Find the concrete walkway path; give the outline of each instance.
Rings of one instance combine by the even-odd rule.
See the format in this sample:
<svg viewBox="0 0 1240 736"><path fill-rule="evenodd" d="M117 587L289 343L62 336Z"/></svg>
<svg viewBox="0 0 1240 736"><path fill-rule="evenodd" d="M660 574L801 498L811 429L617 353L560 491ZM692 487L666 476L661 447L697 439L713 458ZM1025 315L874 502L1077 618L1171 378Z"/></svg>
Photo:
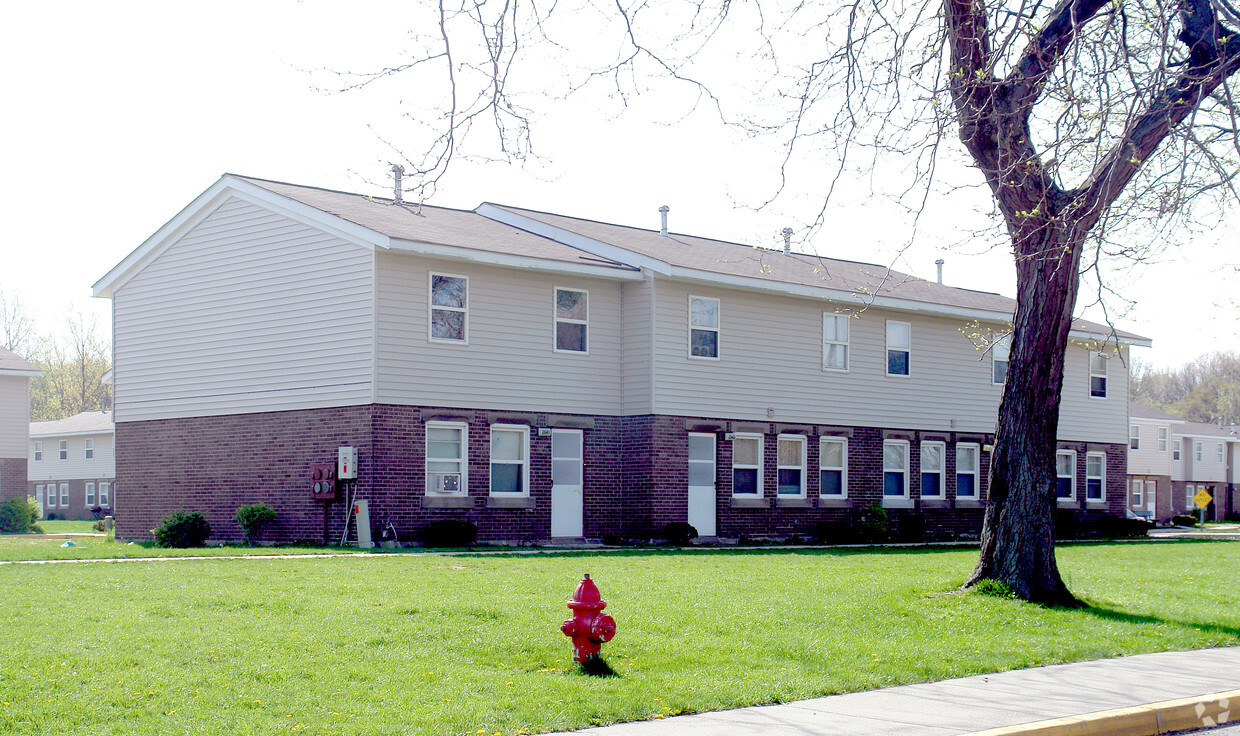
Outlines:
<svg viewBox="0 0 1240 736"><path fill-rule="evenodd" d="M1100 734L1143 736L1240 720L1240 646L1187 652L1168 652L1044 667L827 697L773 706L753 707L587 729L575 733L593 736L944 736L955 734L1046 736Z"/></svg>

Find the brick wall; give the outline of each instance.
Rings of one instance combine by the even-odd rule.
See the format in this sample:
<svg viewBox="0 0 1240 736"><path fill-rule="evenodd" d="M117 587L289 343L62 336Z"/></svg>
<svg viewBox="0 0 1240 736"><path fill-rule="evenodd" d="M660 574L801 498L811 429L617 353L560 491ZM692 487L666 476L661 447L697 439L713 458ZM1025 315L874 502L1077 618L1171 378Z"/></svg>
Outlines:
<svg viewBox="0 0 1240 736"><path fill-rule="evenodd" d="M0 458L0 502L15 497L22 497L26 494L27 480L27 458Z"/></svg>
<svg viewBox="0 0 1240 736"><path fill-rule="evenodd" d="M390 520L404 541L412 539L431 521L456 518L475 522L482 540L524 542L548 539L551 526L551 437L547 427L580 428L585 454L583 528L586 539L655 537L664 524L687 519L688 432L705 431L716 433L716 533L723 538L811 536L820 522L853 520L873 504L883 504L883 439L895 437L909 440L909 508L888 508L892 527L923 523L930 532L979 533L982 516L981 504L955 498L955 443L989 443L989 436L908 430L741 422L715 418L668 416L613 417L375 405L288 412L117 423L117 476L113 502L120 537L145 539L165 515L179 508L206 512L216 540L239 540L240 532L231 516L239 505L264 501L278 511L277 523L263 534L270 541L339 541L344 529L346 500L316 501L310 497L310 465L335 461L337 446L358 447L357 497L368 500L374 538ZM468 425L467 496L453 499L429 498L425 491L425 424L429 421L459 422ZM498 423L530 426L528 499L498 499L490 496L490 427ZM732 430L764 434L763 498L739 500L732 495L732 445L724 436ZM848 494L845 502L819 498L819 436L841 432L848 435ZM805 436L805 498L777 498L779 433ZM1107 506L1081 510L1081 516L1123 512L1126 502L1125 475L1126 445L1088 445L1088 450L1107 452ZM919 481L920 443L925 439L946 443L942 499L922 501ZM978 482L984 502L989 454L982 452ZM1084 444L1078 454L1079 496L1083 496Z"/></svg>

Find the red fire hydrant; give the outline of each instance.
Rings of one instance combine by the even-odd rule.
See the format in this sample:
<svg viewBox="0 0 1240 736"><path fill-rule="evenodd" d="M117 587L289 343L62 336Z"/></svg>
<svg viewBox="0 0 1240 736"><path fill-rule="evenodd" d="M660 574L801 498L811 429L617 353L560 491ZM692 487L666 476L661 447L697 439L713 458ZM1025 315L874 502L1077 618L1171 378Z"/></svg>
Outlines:
<svg viewBox="0 0 1240 736"><path fill-rule="evenodd" d="M616 624L612 616L600 612L608 604L602 600L597 587L587 573L574 592L572 600L568 601L567 605L573 612L573 617L562 624L561 631L572 640L574 662L581 663L599 656L601 644L611 640L616 632Z"/></svg>

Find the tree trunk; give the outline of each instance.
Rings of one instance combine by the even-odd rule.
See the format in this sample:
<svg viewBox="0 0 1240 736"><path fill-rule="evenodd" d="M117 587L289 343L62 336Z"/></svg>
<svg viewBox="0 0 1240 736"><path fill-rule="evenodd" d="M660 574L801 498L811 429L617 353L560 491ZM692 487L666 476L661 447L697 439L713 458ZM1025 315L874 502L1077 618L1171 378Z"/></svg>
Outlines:
<svg viewBox="0 0 1240 736"><path fill-rule="evenodd" d="M1001 402L989 477L989 491L982 533L980 558L965 587L986 578L1006 582L1022 599L1052 605L1081 605L1065 586L1058 571L1054 553L1055 471L1056 438L1063 378L1063 362L1079 281L1079 262L1083 239L1075 228L1044 225L1036 246L1028 248L1017 246L1017 308L1015 313L1009 367ZM1027 231L1022 239L1026 246L1034 240Z"/></svg>

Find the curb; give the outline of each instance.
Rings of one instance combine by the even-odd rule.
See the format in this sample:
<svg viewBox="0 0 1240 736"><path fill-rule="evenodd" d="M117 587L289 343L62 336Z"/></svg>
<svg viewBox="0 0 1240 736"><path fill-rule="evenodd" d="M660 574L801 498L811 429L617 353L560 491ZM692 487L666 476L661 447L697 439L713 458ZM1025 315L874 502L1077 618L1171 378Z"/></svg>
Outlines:
<svg viewBox="0 0 1240 736"><path fill-rule="evenodd" d="M1230 690L1204 695L1097 712L1068 717L1045 720L969 733L964 736L1153 736L1191 729L1198 729L1240 721L1240 690Z"/></svg>

